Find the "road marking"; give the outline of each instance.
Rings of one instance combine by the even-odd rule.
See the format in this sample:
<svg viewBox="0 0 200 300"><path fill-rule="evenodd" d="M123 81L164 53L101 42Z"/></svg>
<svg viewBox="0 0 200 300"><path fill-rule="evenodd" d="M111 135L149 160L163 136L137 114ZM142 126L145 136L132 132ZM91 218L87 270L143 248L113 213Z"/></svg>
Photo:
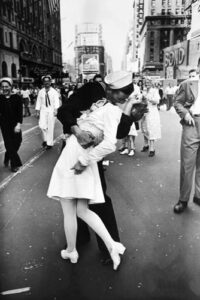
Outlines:
<svg viewBox="0 0 200 300"><path fill-rule="evenodd" d="M20 168L16 173L12 173L11 175L7 177L1 182L0 187L0 192L6 187L11 180L19 174L26 170L27 168L31 166L31 164L39 158L41 155L47 151L45 149L41 149L41 150L37 152L35 156L34 156L30 159L21 167ZM57 144L61 139L63 135L62 133L61 135L57 137L54 141L54 144Z"/></svg>
<svg viewBox="0 0 200 300"><path fill-rule="evenodd" d="M17 289L9 290L1 292L1 295L8 295L21 293L25 292L30 291L30 287L24 287L26 288L21 288Z"/></svg>

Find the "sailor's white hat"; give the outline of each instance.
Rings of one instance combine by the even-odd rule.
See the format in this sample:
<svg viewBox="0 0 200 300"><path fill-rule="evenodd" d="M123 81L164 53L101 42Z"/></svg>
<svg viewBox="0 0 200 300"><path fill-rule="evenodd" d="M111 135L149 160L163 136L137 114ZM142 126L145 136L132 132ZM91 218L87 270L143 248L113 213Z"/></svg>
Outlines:
<svg viewBox="0 0 200 300"><path fill-rule="evenodd" d="M52 78L51 75L44 75L43 77L42 75L42 79L41 77L42 80L43 82L45 78L48 78L51 82Z"/></svg>
<svg viewBox="0 0 200 300"><path fill-rule="evenodd" d="M11 86L13 85L13 81L12 80L10 77L4 77L0 79L0 83L4 82L4 81L8 83L9 83L10 87Z"/></svg>
<svg viewBox="0 0 200 300"><path fill-rule="evenodd" d="M123 71L117 71L110 73L106 76L104 80L106 84L107 84L110 89L121 89L129 85L133 82L132 79L132 74L131 72Z"/></svg>

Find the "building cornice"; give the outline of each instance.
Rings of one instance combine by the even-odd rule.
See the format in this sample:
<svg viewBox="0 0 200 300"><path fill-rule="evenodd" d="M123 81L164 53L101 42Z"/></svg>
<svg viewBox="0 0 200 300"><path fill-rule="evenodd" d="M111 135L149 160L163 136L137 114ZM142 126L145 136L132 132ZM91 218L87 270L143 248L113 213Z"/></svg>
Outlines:
<svg viewBox="0 0 200 300"><path fill-rule="evenodd" d="M191 15L156 15L154 16L146 16L139 32L140 36L141 35L144 28L147 22L150 21L165 20L169 20L169 19L171 20L184 19L188 18L187 19L191 18ZM185 27L186 26L182 24L178 25L179 24L175 25L163 25L160 27L164 28L163 27L165 28L165 26L168 27L170 26L174 28L174 27L179 28ZM159 26L160 25L153 25L155 26Z"/></svg>

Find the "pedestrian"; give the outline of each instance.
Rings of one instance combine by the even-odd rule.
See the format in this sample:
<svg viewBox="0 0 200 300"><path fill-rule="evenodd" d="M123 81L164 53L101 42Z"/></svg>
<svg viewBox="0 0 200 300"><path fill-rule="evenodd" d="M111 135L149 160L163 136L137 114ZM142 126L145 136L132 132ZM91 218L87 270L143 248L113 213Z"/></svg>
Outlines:
<svg viewBox="0 0 200 300"><path fill-rule="evenodd" d="M93 78L93 82L98 81L99 82L103 82L103 76L102 78L101 74L95 74L95 76Z"/></svg>
<svg viewBox="0 0 200 300"><path fill-rule="evenodd" d="M176 111L181 118L182 130L182 135L180 149L180 192L179 199L178 203L174 207L174 212L179 214L183 212L187 208L193 184L193 180L195 177L194 189L194 193L193 202L198 205L200 205L200 78L198 74L197 76L189 79L182 82L175 96L175 101L174 106Z"/></svg>
<svg viewBox="0 0 200 300"><path fill-rule="evenodd" d="M160 98L159 94L158 89L154 87L151 78L147 77L145 80L144 85L143 96L147 102L148 104L148 111L143 117L141 121L141 130L143 134L144 138L144 144L143 148L140 152L145 152L149 150L149 157L151 157L155 156L155 141L161 138L161 130L160 117L157 105L158 105Z"/></svg>
<svg viewBox="0 0 200 300"><path fill-rule="evenodd" d="M166 99L167 103L166 102L167 106L167 110L170 110L173 105L174 94L174 90L171 84L172 83L169 83L165 90Z"/></svg>
<svg viewBox="0 0 200 300"><path fill-rule="evenodd" d="M190 70L189 71L189 78L195 78L197 75L197 70L196 69L192 69Z"/></svg>
<svg viewBox="0 0 200 300"><path fill-rule="evenodd" d="M8 77L5 77L0 80L1 89L2 93L0 95L0 126L3 138L6 151L4 159L4 167L8 167L10 162L11 170L13 172L17 172L22 165L22 163L18 153L22 140L21 126L23 118L23 106L21 98L18 94L12 94L12 79Z"/></svg>
<svg viewBox="0 0 200 300"><path fill-rule="evenodd" d="M57 112L58 107L60 106L59 95L57 91L53 88L51 86L52 79L50 75L46 75L42 77L42 79L44 87L39 92L37 98L35 110L36 110L36 115L39 116L39 127L41 128L43 136L43 140L42 147L43 147L48 150L52 148L53 144L54 128Z"/></svg>
<svg viewBox="0 0 200 300"><path fill-rule="evenodd" d="M79 118L81 114L81 111L84 111L90 108L92 104L96 102L100 99L107 97L107 99L110 95L109 91L105 92L105 84L101 82L89 82L77 90L70 98L71 101L66 102L65 104L58 109L58 114L57 116L59 120L63 125L63 130L65 134L70 135L73 131L81 144L87 145L90 141L90 137L87 132L81 131L77 124L77 118ZM116 220L111 199L106 193L106 184L102 162L103 161L98 161L98 167L100 178L105 200L105 203L93 205L90 205L90 209L97 213L104 223L109 232L114 240L120 242L119 235ZM117 135L117 139L121 139L127 136L130 129L131 124L135 121L139 120L143 115L145 110L139 113L138 116L133 119L123 113L120 122L118 126ZM90 237L89 230L85 223L78 218L77 244L81 245L89 241ZM101 239L97 237L98 246L102 256L102 264L109 264L111 261L110 255ZM122 97L124 94L122 91ZM116 89L116 94L118 91ZM127 73L123 73L127 75Z"/></svg>
<svg viewBox="0 0 200 300"><path fill-rule="evenodd" d="M164 103L163 94L164 94L163 92L163 88L162 88L160 83L157 83L157 86L160 98L158 105L157 103L158 109L159 111L160 109L160 105L161 107Z"/></svg>
<svg viewBox="0 0 200 300"><path fill-rule="evenodd" d="M22 100L24 108L24 113L23 117L26 117L31 115L29 107L30 103L30 93L27 87L24 86L21 91Z"/></svg>
<svg viewBox="0 0 200 300"><path fill-rule="evenodd" d="M119 150L121 155L127 154L129 156L134 156L136 147L135 146L135 139L137 135L138 137L137 129L139 129L139 124L137 123L133 123L131 126L130 130L127 137L122 140L122 142L121 146ZM133 86L134 90L129 97L130 98L126 100L128 101L131 97L134 104L139 102L141 101L141 97L142 95L139 86L134 83L133 82ZM137 124L137 128L136 126Z"/></svg>

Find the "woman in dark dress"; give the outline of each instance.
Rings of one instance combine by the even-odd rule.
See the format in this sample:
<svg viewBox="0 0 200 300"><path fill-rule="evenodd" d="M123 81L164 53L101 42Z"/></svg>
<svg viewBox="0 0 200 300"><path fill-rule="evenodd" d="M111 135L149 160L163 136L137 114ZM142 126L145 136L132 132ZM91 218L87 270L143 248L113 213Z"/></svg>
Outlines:
<svg viewBox="0 0 200 300"><path fill-rule="evenodd" d="M22 135L21 128L23 112L23 106L21 98L19 95L11 93L12 89L12 80L6 77L1 79L0 82L1 91L0 98L0 126L6 150L4 160L4 166L7 168L10 162L11 170L13 172L17 172L19 168L22 164L21 160L17 152L18 152L22 141Z"/></svg>

